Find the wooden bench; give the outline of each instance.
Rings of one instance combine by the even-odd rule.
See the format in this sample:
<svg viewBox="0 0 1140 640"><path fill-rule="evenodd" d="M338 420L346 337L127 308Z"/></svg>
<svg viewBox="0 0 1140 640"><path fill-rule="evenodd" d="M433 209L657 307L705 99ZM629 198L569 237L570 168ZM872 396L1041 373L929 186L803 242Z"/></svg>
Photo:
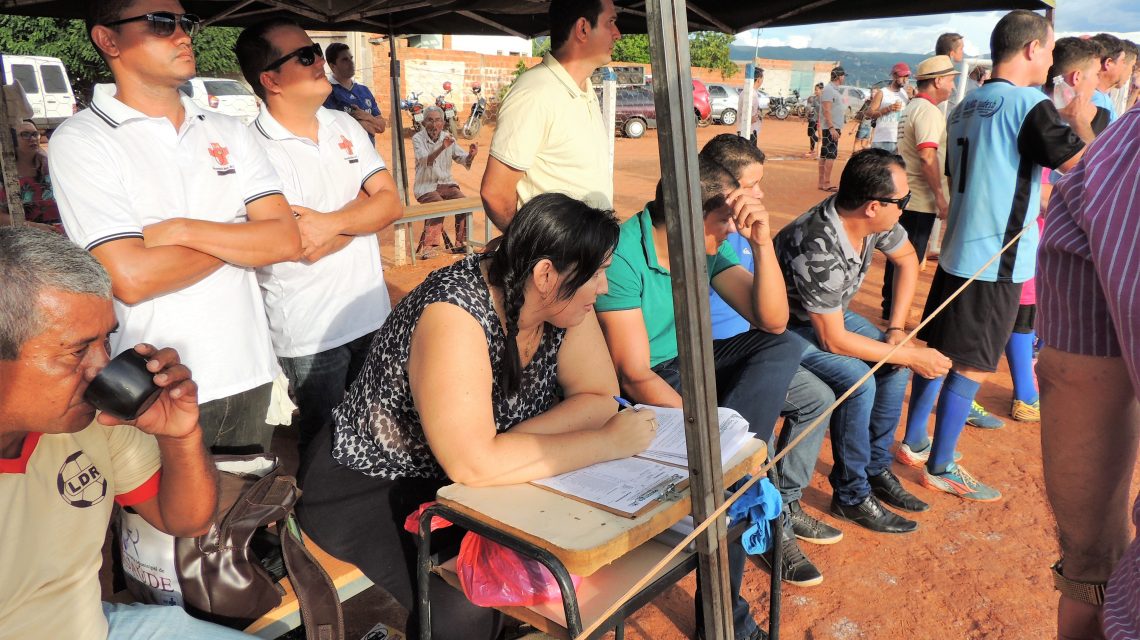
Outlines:
<svg viewBox="0 0 1140 640"><path fill-rule="evenodd" d="M473 241L473 213L483 211L483 203L479 197L467 197L424 204L414 204L406 207L403 217L394 224L395 242L395 264L402 265L410 263L414 265L416 261L415 246L412 236L413 224L437 218L465 214L469 236L467 243L467 247L485 246L492 236L492 222L487 217L484 226L484 238L482 242Z"/></svg>

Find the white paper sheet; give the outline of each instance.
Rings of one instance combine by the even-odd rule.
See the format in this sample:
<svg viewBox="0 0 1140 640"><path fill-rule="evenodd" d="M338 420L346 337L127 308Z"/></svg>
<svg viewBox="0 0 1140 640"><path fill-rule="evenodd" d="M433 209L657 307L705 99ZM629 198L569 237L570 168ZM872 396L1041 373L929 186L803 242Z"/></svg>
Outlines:
<svg viewBox="0 0 1140 640"><path fill-rule="evenodd" d="M646 450L637 456L688 467L684 417L682 409L657 407L649 405L636 405L639 409L643 408L652 409L656 414L659 425L657 435ZM726 464L752 436L748 429L748 423L737 411L719 406L718 411L722 465Z"/></svg>
<svg viewBox="0 0 1140 640"><path fill-rule="evenodd" d="M536 484L632 515L654 500L660 497L665 489L687 478L687 471L653 461L636 457L604 462L549 478L532 481Z"/></svg>

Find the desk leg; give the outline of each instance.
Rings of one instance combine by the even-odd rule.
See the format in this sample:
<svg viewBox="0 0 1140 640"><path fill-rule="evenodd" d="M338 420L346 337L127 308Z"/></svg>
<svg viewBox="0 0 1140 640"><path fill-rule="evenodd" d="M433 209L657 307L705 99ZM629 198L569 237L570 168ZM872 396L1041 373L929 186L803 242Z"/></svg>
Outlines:
<svg viewBox="0 0 1140 640"><path fill-rule="evenodd" d="M782 541L784 512L772 521L772 566L770 591L769 640L779 640L779 623L781 611L782 579ZM768 477L774 486L779 486L775 464L768 470Z"/></svg>
<svg viewBox="0 0 1140 640"><path fill-rule="evenodd" d="M418 600L421 640L430 640L430 607L428 595L430 566L430 518L437 514L463 529L473 532L529 558L535 559L549 570L557 582L561 591L568 631L572 638L581 635L583 627L575 590L570 574L556 557L548 551L498 530L439 504L435 504L425 510L420 519L420 533L418 541L418 555L417 580L419 588Z"/></svg>
<svg viewBox="0 0 1140 640"><path fill-rule="evenodd" d="M407 252L409 240L408 236L410 225L406 225L401 223L396 223L394 227L395 244L394 257L394 261L396 265L403 265L407 263Z"/></svg>
<svg viewBox="0 0 1140 640"><path fill-rule="evenodd" d="M492 238L493 224L489 215L484 210L485 221L484 247L486 247L490 242Z"/></svg>
<svg viewBox="0 0 1140 640"><path fill-rule="evenodd" d="M419 616L419 632L420 640L431 640L431 622L429 588L430 590L430 581L431 557L430 551L431 529L430 525L432 514L425 512L420 519L417 540L417 611L412 613Z"/></svg>

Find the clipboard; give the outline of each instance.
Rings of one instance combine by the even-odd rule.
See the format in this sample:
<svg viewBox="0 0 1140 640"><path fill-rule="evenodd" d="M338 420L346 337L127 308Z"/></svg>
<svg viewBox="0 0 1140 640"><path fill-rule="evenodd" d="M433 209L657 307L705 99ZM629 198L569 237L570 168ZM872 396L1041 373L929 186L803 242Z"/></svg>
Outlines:
<svg viewBox="0 0 1140 640"><path fill-rule="evenodd" d="M532 485L618 516L634 519L646 513L661 504L678 500L689 485L688 470L679 466L638 456L610 461L562 474L553 478L531 481ZM649 482L637 483L633 480L627 484L630 494L622 496L624 503L635 502L636 505L630 508L592 499L578 492L562 489L568 484L567 479L579 478L597 472L596 468L602 466L615 467L649 465L665 469L665 477L655 478ZM614 487L617 493L625 493L622 487Z"/></svg>

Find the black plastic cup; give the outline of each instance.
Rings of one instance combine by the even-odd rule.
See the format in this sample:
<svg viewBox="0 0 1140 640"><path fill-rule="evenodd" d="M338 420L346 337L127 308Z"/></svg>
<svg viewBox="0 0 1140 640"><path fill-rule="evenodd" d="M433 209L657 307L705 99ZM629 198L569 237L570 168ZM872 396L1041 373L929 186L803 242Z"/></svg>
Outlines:
<svg viewBox="0 0 1140 640"><path fill-rule="evenodd" d="M92 380L84 394L84 398L98 409L122 420L134 420L148 409L157 398L162 389L153 382L154 374L146 368L148 359L132 348L119 354Z"/></svg>

